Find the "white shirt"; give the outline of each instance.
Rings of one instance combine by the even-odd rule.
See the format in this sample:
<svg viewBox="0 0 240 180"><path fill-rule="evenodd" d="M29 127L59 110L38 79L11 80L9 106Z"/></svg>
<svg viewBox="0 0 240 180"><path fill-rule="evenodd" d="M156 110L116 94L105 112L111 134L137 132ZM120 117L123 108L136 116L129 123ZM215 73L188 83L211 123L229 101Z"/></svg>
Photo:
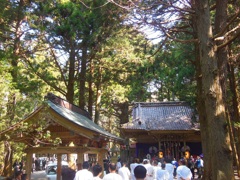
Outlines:
<svg viewBox="0 0 240 180"><path fill-rule="evenodd" d="M173 178L174 166L170 163L166 163L165 166L166 164L165 168L169 173L169 180L173 180Z"/></svg>
<svg viewBox="0 0 240 180"><path fill-rule="evenodd" d="M145 169L146 167L147 173L146 178L144 179L149 180L153 180L154 178L154 168L151 164L147 163L149 164L144 164Z"/></svg>
<svg viewBox="0 0 240 180"><path fill-rule="evenodd" d="M204 163L202 159L200 159L200 166L203 167L204 167Z"/></svg>
<svg viewBox="0 0 240 180"><path fill-rule="evenodd" d="M122 167L121 162L117 162L116 164L116 168L117 170L121 168Z"/></svg>
<svg viewBox="0 0 240 180"><path fill-rule="evenodd" d="M181 178L185 179L186 180L191 180L192 176L191 170L186 166L185 165L182 165L178 166L176 173L177 171L177 179L180 180L181 180Z"/></svg>
<svg viewBox="0 0 240 180"><path fill-rule="evenodd" d="M122 180L122 178L119 174L113 173L108 173L110 174L106 174L103 178L103 180Z"/></svg>
<svg viewBox="0 0 240 180"><path fill-rule="evenodd" d="M83 169L81 170L80 170L76 172L74 180L92 180L93 178L93 174L89 171L87 169Z"/></svg>
<svg viewBox="0 0 240 180"><path fill-rule="evenodd" d="M154 180L158 179L157 178L157 170L162 168L158 166L153 166L154 172Z"/></svg>
<svg viewBox="0 0 240 180"><path fill-rule="evenodd" d="M158 169L157 171L157 175L156 180L169 180L169 178L170 176L168 171L163 169Z"/></svg>
<svg viewBox="0 0 240 180"><path fill-rule="evenodd" d="M94 179L92 180L102 180L100 177L96 176L92 178Z"/></svg>
<svg viewBox="0 0 240 180"><path fill-rule="evenodd" d="M138 165L140 164L136 163L132 163L131 165L130 163L131 176L131 180L136 180L135 176L134 175L134 168Z"/></svg>
<svg viewBox="0 0 240 180"><path fill-rule="evenodd" d="M118 173L122 178L124 180L129 180L130 178L130 170L126 167L125 166L121 167L118 171Z"/></svg>

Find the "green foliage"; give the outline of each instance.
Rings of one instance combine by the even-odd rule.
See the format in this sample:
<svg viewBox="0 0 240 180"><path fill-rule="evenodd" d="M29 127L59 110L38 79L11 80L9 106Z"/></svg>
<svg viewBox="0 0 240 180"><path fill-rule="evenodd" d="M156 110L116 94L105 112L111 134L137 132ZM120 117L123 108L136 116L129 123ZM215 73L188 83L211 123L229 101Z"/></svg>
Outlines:
<svg viewBox="0 0 240 180"><path fill-rule="evenodd" d="M15 143L17 144L13 144L13 151L14 149L13 158L14 160L18 160L18 162L19 162L24 159L26 158L26 153L22 150L24 149L28 146L27 145L22 143Z"/></svg>
<svg viewBox="0 0 240 180"><path fill-rule="evenodd" d="M102 101L102 105L105 106L107 102L111 104L112 102L117 103L130 102L134 100L131 96L131 91L135 91L137 87L133 86L134 83L142 82L142 79L136 78L137 69L143 65L147 55L143 53L146 45L147 47L147 42L145 38L132 29L127 27L116 32L115 36L109 39L104 48L103 51L97 54L97 58L101 58L99 62L99 67L103 68L102 77L102 84L103 90ZM98 72L95 76L99 76ZM111 107L114 107L113 103Z"/></svg>
<svg viewBox="0 0 240 180"><path fill-rule="evenodd" d="M153 66L156 68L154 71L157 75L156 76L160 79L156 79L160 85L160 92L159 96L160 100L166 99L171 100L177 99L185 101L189 101L194 102L195 100L195 94L196 82L194 77L195 75L195 68L192 59L194 59L192 47L190 44L183 45L185 44L174 43L176 44L171 43L170 45L166 46L166 50L164 50L161 54L157 55L156 60Z"/></svg>

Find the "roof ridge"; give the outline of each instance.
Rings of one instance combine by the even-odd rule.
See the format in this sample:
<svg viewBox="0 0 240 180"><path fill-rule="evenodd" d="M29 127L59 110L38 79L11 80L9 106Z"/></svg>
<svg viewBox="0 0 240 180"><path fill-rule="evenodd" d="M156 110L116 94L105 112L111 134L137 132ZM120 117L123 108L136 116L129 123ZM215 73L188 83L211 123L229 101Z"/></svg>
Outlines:
<svg viewBox="0 0 240 180"><path fill-rule="evenodd" d="M135 102L132 104L136 107L139 106L139 105L143 107L144 106L160 106L158 105L166 106L164 105L171 106L180 106L184 105L184 106L188 105L186 106L190 105L186 102L184 101L165 101L163 102Z"/></svg>
<svg viewBox="0 0 240 180"><path fill-rule="evenodd" d="M74 112L78 113L85 116L91 120L92 120L92 118L88 112L86 110L82 109L78 106L69 102L66 100L60 97L53 94L54 93L49 93L45 96L45 100L46 99L50 101L55 104L70 110Z"/></svg>

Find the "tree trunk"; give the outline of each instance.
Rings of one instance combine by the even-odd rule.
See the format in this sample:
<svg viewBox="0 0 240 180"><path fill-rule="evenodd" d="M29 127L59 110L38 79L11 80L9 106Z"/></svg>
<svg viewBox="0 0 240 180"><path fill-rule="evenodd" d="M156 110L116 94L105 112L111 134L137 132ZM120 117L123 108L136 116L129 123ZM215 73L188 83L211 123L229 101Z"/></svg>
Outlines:
<svg viewBox="0 0 240 180"><path fill-rule="evenodd" d="M209 149L211 145L209 141L206 141L207 138L208 140L210 136L208 131L205 130L208 128L207 123L206 113L206 109L204 105L204 97L202 89L203 89L203 84L202 86L203 81L201 65L200 58L199 43L195 43L194 45L195 49L195 66L196 70L197 90L197 109L199 116L200 127L201 131L201 135L202 151L204 155L204 169L206 169L204 172L204 176L206 177L210 177L211 175L212 170L211 163L209 163L211 160L211 156L207 155L210 151L210 149ZM198 22L193 17L192 21L193 27L194 32L193 33L194 38L197 39L198 37L197 32L197 28ZM191 4L195 5L195 0L191 0ZM197 8L193 6L193 9Z"/></svg>
<svg viewBox="0 0 240 180"><path fill-rule="evenodd" d="M233 152L233 156L235 164L236 165L238 170L239 170L238 156L237 157L236 147L234 141L234 137L232 127L231 119L229 115L229 108L232 108L228 105L227 98L227 77L228 73L227 69L228 65L228 61L229 57L228 54L229 49L227 45L217 51L217 61L219 73L220 80L220 84L223 92L223 101L225 105L226 112L226 116L227 120L231 145ZM225 28L227 25L227 11L228 1L226 0L217 0L216 3L216 10L217 8L215 19L215 33L217 34L222 33L226 33L226 29ZM221 45L223 42L223 40L218 40L215 45Z"/></svg>
<svg viewBox="0 0 240 180"><path fill-rule="evenodd" d="M235 142L234 134L233 129L234 125L233 125L229 114L229 110L227 113L227 117L229 129L229 133L231 142L231 146L233 151L233 157L234 161L233 166L234 164L237 168L237 172L239 177L239 163L238 158L239 160L238 155L237 148Z"/></svg>
<svg viewBox="0 0 240 180"><path fill-rule="evenodd" d="M231 112L232 116L229 117L232 117L233 124L235 123L239 123L240 117L239 112L239 108L238 110L239 105L238 101L239 97L237 90L236 81L234 73L234 68L232 63L230 62L228 66L229 81L229 85L232 96L231 100L232 104L232 111L228 111ZM234 145L235 143L237 147L237 153L235 154L234 155L236 162L237 169L238 175L239 177L240 175L240 164L239 160L240 152L240 142L239 144L240 138L240 129L238 128L234 128L234 124L233 126L234 130L234 135L237 140L238 138L237 144L234 139Z"/></svg>
<svg viewBox="0 0 240 180"><path fill-rule="evenodd" d="M93 104L94 94L93 87L92 88L93 84L92 80L93 82L93 78L92 76L94 72L93 63L91 59L90 62L90 72L88 78L89 76L88 81L88 111L91 117L93 117Z"/></svg>
<svg viewBox="0 0 240 180"><path fill-rule="evenodd" d="M211 155L209 155L211 144L208 140L207 142L206 139L209 139L210 135L209 136L209 131L205 131L208 127L207 123L207 119L206 114L207 116L206 109L204 103L204 97L202 89L202 76L200 64L199 53L196 53L196 65L197 83L197 91L198 89L197 96L197 107L199 115L200 127L201 131L202 149L204 156L204 169L207 169L205 170L204 171L204 176L206 177L210 177L211 175L212 170L211 163ZM196 50L200 49L199 48L197 44L196 46Z"/></svg>
<svg viewBox="0 0 240 180"><path fill-rule="evenodd" d="M207 119L201 119L201 136L204 141L209 141L203 146L204 158L204 179L219 180L227 180L234 179L232 168L232 153L228 131L226 119L225 108L222 95L222 91L220 83L217 62L216 45L213 39L210 12L208 0L196 0L196 13L197 31L199 43L199 55L200 65L202 76L202 93L201 93L205 112L201 111L198 113L206 113L201 116Z"/></svg>
<svg viewBox="0 0 240 180"><path fill-rule="evenodd" d="M88 41L85 39L83 40L82 49L82 53L81 70L79 80L79 107L83 109L85 109L85 91L86 75L87 59L87 43L84 41ZM85 38L88 37L87 35Z"/></svg>
<svg viewBox="0 0 240 180"><path fill-rule="evenodd" d="M119 105L118 105L120 109L120 113L118 118L120 119L120 124L128 123L129 121L129 103L126 101L127 102L119 103Z"/></svg>
<svg viewBox="0 0 240 180"><path fill-rule="evenodd" d="M13 157L13 154L11 144L7 141L5 141L4 144L4 157L5 155L4 164L3 171L2 175L6 177L10 177L12 174Z"/></svg>
<svg viewBox="0 0 240 180"><path fill-rule="evenodd" d="M100 117L100 105L102 93L101 91L102 77L102 69L100 66L99 70L98 74L99 73L97 80L96 87L97 94L96 92L96 96L95 109L95 116L94 121L97 125Z"/></svg>
<svg viewBox="0 0 240 180"><path fill-rule="evenodd" d="M101 95L102 95L101 91L99 87L97 87L96 101L95 108L95 116L94 121L97 125L98 124L100 117L100 107Z"/></svg>
<svg viewBox="0 0 240 180"><path fill-rule="evenodd" d="M74 79L75 71L75 49L73 43L74 45L74 40L71 40L70 46L71 46L69 61L70 62L69 65L69 69L67 89L66 98L70 103L73 103L74 97L74 85L75 77Z"/></svg>

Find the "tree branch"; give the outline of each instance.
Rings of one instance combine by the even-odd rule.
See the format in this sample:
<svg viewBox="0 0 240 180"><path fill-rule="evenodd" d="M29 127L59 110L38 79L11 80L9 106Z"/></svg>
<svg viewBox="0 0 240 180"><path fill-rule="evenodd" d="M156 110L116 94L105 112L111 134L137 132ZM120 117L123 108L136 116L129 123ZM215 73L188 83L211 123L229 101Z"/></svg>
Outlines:
<svg viewBox="0 0 240 180"><path fill-rule="evenodd" d="M167 37L177 42L186 43L194 43L198 42L198 39L194 39L184 40L175 38L168 33L167 32L165 33Z"/></svg>
<svg viewBox="0 0 240 180"><path fill-rule="evenodd" d="M26 62L33 71L35 75L36 75L47 84L51 87L55 89L57 91L63 94L64 95L66 95L66 92L62 89L58 87L54 84L49 82L44 76L44 75L41 74L37 72L35 72L35 70L31 63L25 55L25 59L24 62Z"/></svg>
<svg viewBox="0 0 240 180"><path fill-rule="evenodd" d="M51 55L52 53L54 61L60 72L62 78L64 82L65 86L67 86L67 82L65 78L62 70L57 60L56 56L52 47L50 47Z"/></svg>
<svg viewBox="0 0 240 180"><path fill-rule="evenodd" d="M234 41L234 40L240 36L240 23L238 26L226 33L223 37L215 38L215 41L220 40L229 39L222 44L217 47L218 50L228 45ZM234 33L234 35L232 36L229 35L231 34Z"/></svg>
<svg viewBox="0 0 240 180"><path fill-rule="evenodd" d="M229 27L236 19L236 17L237 19L240 14L240 12L238 9L238 12L233 16L229 22L225 27L225 28L222 29L219 33L214 36L214 40L215 39L223 35ZM226 37L226 33L224 36ZM233 30L229 31L230 32Z"/></svg>

